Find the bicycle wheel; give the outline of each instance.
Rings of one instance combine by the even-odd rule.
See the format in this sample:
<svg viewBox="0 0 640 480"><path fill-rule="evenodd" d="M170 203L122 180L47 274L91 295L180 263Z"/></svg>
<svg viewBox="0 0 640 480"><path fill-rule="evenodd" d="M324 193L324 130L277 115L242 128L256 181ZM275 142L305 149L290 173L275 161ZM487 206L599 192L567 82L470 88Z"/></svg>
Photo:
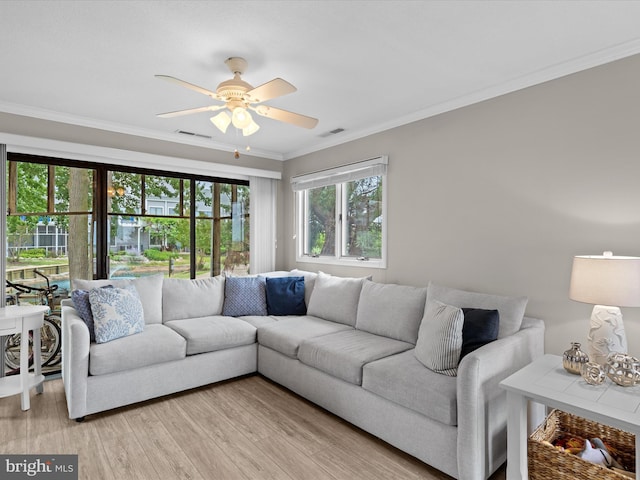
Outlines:
<svg viewBox="0 0 640 480"><path fill-rule="evenodd" d="M56 321L56 316L49 316L44 318L44 323L41 329L41 354L42 366L53 365L61 360L59 355L61 347L61 330ZM19 373L20 369L20 354L21 334L15 334L7 337L4 347L5 364L9 369L8 374ZM33 365L33 342L31 334L29 336L29 359L28 363L30 367Z"/></svg>
<svg viewBox="0 0 640 480"><path fill-rule="evenodd" d="M61 325L61 317L54 315L45 316L45 322L41 330L41 340L42 366L52 366L61 362L61 329L59 325Z"/></svg>
<svg viewBox="0 0 640 480"><path fill-rule="evenodd" d="M5 341L4 348L5 365L7 370L5 373L10 374L18 373L20 368L20 356L21 334L14 334L7 337ZM32 352L30 344L29 357L29 365L32 365L33 360Z"/></svg>

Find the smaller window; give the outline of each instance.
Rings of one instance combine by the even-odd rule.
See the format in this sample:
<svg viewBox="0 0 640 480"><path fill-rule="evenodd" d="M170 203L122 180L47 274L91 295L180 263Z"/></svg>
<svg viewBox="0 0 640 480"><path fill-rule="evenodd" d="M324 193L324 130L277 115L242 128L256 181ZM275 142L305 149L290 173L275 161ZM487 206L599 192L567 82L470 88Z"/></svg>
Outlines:
<svg viewBox="0 0 640 480"><path fill-rule="evenodd" d="M333 169L292 178L292 186L296 196L296 212L297 255L298 261L347 264L380 268L386 268L386 178L387 156L373 159Z"/></svg>

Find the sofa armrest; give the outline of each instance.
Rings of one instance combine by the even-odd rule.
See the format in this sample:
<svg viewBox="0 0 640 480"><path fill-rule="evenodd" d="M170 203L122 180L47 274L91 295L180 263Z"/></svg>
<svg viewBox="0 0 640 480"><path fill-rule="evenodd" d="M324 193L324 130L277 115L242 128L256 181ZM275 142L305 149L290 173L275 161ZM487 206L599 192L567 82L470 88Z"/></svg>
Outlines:
<svg viewBox="0 0 640 480"><path fill-rule="evenodd" d="M67 306L74 307L74 304L72 299L70 298L63 298L60 302L60 306L62 307Z"/></svg>
<svg viewBox="0 0 640 480"><path fill-rule="evenodd" d="M458 441L458 471L460 479L471 480L486 480L506 459L506 420L507 416L506 393L499 385L501 381L542 355L544 351L544 324L542 320L525 317L520 330L511 336L494 341L465 356L459 365L457 381Z"/></svg>
<svg viewBox="0 0 640 480"><path fill-rule="evenodd" d="M79 418L84 416L86 411L87 384L89 368L89 362L90 340L88 327L72 306L62 306L62 374L68 408L69 418Z"/></svg>

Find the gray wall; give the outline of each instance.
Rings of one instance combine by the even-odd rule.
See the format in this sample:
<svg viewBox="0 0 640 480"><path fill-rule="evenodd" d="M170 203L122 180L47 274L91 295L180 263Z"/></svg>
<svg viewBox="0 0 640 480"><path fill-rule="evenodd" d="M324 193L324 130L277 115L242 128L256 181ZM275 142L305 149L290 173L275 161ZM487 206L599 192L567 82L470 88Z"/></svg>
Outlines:
<svg viewBox="0 0 640 480"><path fill-rule="evenodd" d="M80 126L0 112L0 132L4 133L83 144L126 150L170 157L177 157L176 166L179 166L180 159L186 159L212 163L230 164L242 167L255 168L279 172L282 168L281 161L261 157L248 155L241 151L239 159L235 159L232 152L217 150L167 141L147 138L129 134L111 132L94 128ZM156 167L162 169L163 165ZM217 173L212 171L212 176Z"/></svg>
<svg viewBox="0 0 640 480"><path fill-rule="evenodd" d="M591 306L567 299L572 259L575 254L599 254L608 249L619 255L640 255L640 138L638 119L640 112L640 56L635 56L464 108L285 162L280 198L278 267L307 269L356 276L373 274L374 280L424 286L431 280L455 287L507 295L528 295L527 314L546 320L546 352L561 354L572 341L586 342ZM289 177L381 155L389 154L388 187L388 269L339 268L295 262L293 237L293 198ZM623 308L630 353L640 356L640 309ZM428 78L421 88L429 88Z"/></svg>

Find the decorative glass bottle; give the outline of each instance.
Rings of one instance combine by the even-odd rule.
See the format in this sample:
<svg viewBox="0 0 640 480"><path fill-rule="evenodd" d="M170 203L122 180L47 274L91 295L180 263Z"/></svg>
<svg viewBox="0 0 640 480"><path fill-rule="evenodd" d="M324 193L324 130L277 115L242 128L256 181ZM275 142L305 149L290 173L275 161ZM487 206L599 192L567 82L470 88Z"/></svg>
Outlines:
<svg viewBox="0 0 640 480"><path fill-rule="evenodd" d="M583 365L589 361L588 355L580 350L581 343L576 342L572 342L570 349L564 352L563 357L563 366L567 372L574 374L580 375L582 370Z"/></svg>

